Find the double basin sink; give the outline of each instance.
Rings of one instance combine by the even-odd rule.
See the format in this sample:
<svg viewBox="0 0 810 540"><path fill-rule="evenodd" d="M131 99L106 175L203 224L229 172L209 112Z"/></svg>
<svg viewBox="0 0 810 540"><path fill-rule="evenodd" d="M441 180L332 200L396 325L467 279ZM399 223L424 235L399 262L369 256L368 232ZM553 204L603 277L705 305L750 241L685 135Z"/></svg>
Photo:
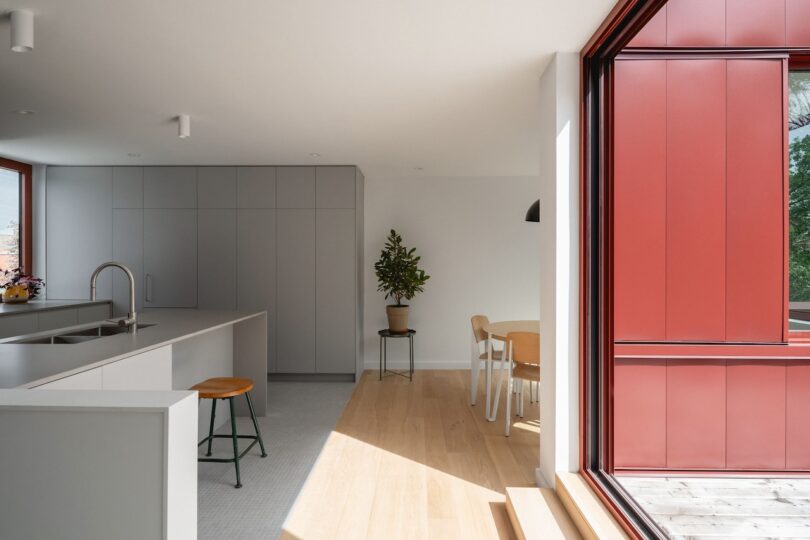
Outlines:
<svg viewBox="0 0 810 540"><path fill-rule="evenodd" d="M106 324L87 328L60 332L56 334L26 338L18 340L13 340L5 343L24 344L79 344L105 337L128 333L131 330L126 326ZM136 329L139 330L153 326L155 324L135 324Z"/></svg>

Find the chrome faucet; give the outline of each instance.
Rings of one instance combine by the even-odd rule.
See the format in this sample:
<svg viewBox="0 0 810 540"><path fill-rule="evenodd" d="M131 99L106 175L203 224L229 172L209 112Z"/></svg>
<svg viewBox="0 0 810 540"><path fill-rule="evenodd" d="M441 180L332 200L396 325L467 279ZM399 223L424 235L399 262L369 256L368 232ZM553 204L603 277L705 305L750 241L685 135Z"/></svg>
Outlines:
<svg viewBox="0 0 810 540"><path fill-rule="evenodd" d="M118 321L119 325L128 327L129 332L135 333L137 329L137 316L135 304L135 281L133 273L129 268L122 264L114 261L110 261L102 264L94 271L91 277L90 288L90 301L96 301L96 281L101 271L108 267L116 267L120 269L126 274L129 281L129 312L126 318Z"/></svg>

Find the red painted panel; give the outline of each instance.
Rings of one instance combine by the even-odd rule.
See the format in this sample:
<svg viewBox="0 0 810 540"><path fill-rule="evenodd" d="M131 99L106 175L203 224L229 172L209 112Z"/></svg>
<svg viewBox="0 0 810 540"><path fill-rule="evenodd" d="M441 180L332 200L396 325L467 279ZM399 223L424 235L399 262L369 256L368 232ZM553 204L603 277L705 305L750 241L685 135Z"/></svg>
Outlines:
<svg viewBox="0 0 810 540"><path fill-rule="evenodd" d="M665 4L656 14L629 43L627 47L665 47L667 36L667 7Z"/></svg>
<svg viewBox="0 0 810 540"><path fill-rule="evenodd" d="M783 244L784 202L783 135L784 126L783 105L783 61L779 60L729 60L727 64L727 241L726 340L731 341L777 342L782 340L784 271Z"/></svg>
<svg viewBox="0 0 810 540"><path fill-rule="evenodd" d="M766 361L729 360L727 375L727 467L731 469L781 469L785 468L786 414L786 361Z"/></svg>
<svg viewBox="0 0 810 540"><path fill-rule="evenodd" d="M725 46L725 32L726 0L669 0L667 4L667 46L699 47L718 46Z"/></svg>
<svg viewBox="0 0 810 540"><path fill-rule="evenodd" d="M726 40L727 46L785 46L785 0L727 0L726 11Z"/></svg>
<svg viewBox="0 0 810 540"><path fill-rule="evenodd" d="M794 361L788 363L787 372L787 396L786 403L787 407L786 422L786 464L788 469L810 469L810 414L807 413L810 409L810 361Z"/></svg>
<svg viewBox="0 0 810 540"><path fill-rule="evenodd" d="M617 60L615 69L614 120L614 206L615 210L614 231L614 335L616 340L665 340L666 156L666 60Z"/></svg>
<svg viewBox="0 0 810 540"><path fill-rule="evenodd" d="M726 459L726 362L722 360L669 360L667 370L667 467L674 469L687 469L724 468Z"/></svg>
<svg viewBox="0 0 810 540"><path fill-rule="evenodd" d="M726 61L714 59L667 60L667 188L666 323L668 340L721 341L725 339L725 259L726 195L725 191L726 137Z"/></svg>
<svg viewBox="0 0 810 540"><path fill-rule="evenodd" d="M614 369L614 463L615 467L642 468L662 468L666 466L666 360L617 360Z"/></svg>
<svg viewBox="0 0 810 540"><path fill-rule="evenodd" d="M788 46L810 46L810 0L786 0L786 40Z"/></svg>

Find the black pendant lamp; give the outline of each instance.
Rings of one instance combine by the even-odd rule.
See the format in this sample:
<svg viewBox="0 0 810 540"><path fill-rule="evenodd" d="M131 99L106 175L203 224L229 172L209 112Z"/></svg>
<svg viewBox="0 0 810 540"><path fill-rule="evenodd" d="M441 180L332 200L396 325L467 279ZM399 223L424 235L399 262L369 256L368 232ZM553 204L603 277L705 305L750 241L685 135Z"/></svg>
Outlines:
<svg viewBox="0 0 810 540"><path fill-rule="evenodd" d="M538 223L540 220L540 201L539 199L531 205L526 213L525 220L527 222L533 222Z"/></svg>

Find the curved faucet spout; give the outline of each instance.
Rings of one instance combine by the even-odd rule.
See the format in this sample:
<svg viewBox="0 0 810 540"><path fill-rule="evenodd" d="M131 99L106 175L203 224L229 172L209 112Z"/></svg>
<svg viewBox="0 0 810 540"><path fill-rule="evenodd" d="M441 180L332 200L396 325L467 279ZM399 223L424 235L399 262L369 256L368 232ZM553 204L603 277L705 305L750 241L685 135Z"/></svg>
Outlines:
<svg viewBox="0 0 810 540"><path fill-rule="evenodd" d="M137 315L135 305L135 280L132 271L126 266L119 262L111 261L102 264L96 268L92 274L90 282L90 301L96 301L96 284L98 276L106 267L117 267L126 274L129 281L129 312L127 318L120 322L128 327L131 332L135 332L137 328Z"/></svg>

